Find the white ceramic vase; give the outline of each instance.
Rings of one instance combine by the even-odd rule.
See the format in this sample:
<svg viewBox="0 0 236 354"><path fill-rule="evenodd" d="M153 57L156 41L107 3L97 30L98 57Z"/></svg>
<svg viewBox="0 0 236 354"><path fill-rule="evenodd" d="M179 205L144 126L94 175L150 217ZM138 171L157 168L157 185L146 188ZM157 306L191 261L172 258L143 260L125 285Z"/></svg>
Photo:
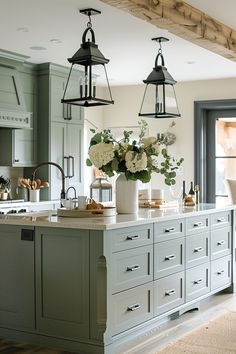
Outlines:
<svg viewBox="0 0 236 354"><path fill-rule="evenodd" d="M124 174L123 173L118 176L118 177L116 181L116 206L118 214L134 214L138 212L138 181L127 180Z"/></svg>

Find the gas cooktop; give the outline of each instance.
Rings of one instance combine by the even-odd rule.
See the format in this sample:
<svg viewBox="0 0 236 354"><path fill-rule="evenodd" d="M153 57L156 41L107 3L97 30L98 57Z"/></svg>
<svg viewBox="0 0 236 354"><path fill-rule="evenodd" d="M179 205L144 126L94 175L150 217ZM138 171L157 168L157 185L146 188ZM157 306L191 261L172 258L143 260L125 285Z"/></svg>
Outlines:
<svg viewBox="0 0 236 354"><path fill-rule="evenodd" d="M17 203L25 202L24 201L24 199L8 199L6 200L0 200L0 204Z"/></svg>

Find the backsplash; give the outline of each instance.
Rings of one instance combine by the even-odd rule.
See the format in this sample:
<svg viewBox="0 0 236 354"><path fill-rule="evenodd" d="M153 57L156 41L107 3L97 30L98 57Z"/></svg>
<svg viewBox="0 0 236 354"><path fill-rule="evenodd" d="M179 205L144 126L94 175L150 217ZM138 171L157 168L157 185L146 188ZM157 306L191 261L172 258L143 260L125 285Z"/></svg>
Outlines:
<svg viewBox="0 0 236 354"><path fill-rule="evenodd" d="M17 198L17 194L18 178L24 177L23 176L23 168L19 168L13 167L15 168L9 167L1 167L0 165L0 176L4 176L5 177L10 178L11 183L10 198Z"/></svg>

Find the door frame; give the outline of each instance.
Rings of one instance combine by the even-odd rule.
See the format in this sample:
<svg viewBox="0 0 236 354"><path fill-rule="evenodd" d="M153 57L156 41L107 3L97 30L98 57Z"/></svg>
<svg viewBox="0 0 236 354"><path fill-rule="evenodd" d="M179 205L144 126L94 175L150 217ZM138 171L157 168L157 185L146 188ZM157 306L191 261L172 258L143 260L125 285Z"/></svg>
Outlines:
<svg viewBox="0 0 236 354"><path fill-rule="evenodd" d="M201 202L206 203L207 201L207 180L206 176L207 166L206 145L207 137L207 128L206 130L207 122L207 112L210 110L219 110L236 109L236 99L224 99L222 100L214 100L194 101L194 178L195 184L199 184L201 188Z"/></svg>

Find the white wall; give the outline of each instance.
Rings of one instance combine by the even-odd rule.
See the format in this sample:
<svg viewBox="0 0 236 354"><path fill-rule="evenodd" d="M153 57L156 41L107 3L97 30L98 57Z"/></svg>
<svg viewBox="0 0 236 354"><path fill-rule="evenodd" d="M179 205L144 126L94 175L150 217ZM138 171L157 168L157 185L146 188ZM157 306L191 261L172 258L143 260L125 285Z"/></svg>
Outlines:
<svg viewBox="0 0 236 354"><path fill-rule="evenodd" d="M94 133L91 133L90 129L94 129L98 128L98 130L102 130L103 128L103 108L104 107L100 106L99 107L95 107L85 108L84 111L84 172L84 195L90 196L90 191L89 187L93 179L93 168L89 167L86 166L86 159L88 156L88 148L90 140L93 134Z"/></svg>
<svg viewBox="0 0 236 354"><path fill-rule="evenodd" d="M176 92L181 118L176 118L176 125L171 131L176 134L177 138L176 143L169 148L169 151L173 153L176 157L184 157L183 177L186 181L188 187L194 175L194 131L194 100L200 100L231 99L236 99L236 79L224 79L220 80L214 80L187 82L183 82L176 84ZM115 104L108 106L103 109L103 123L104 127L117 126L137 125L139 119L138 115L144 91L144 85L133 86L112 87L112 93ZM151 135L163 132L167 129L173 119L156 119L150 118L146 120L149 124L149 131ZM152 188L161 188L165 187L162 179L158 176L153 174L152 181Z"/></svg>

